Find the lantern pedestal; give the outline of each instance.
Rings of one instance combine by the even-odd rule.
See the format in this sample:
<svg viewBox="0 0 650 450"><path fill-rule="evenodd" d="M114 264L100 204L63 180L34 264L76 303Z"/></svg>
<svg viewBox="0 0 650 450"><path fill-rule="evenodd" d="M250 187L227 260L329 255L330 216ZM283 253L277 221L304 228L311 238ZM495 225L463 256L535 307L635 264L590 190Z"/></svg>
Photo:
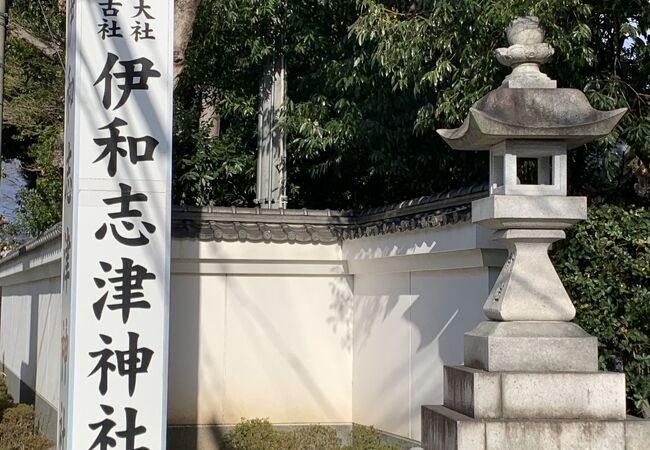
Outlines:
<svg viewBox="0 0 650 450"><path fill-rule="evenodd" d="M597 340L572 322L576 311L548 255L549 246L565 237L564 229L587 218L587 203L584 197L567 197L566 152L610 133L626 110L603 112L592 108L582 91L556 88L556 84L540 71L538 66L553 55L552 47L543 43L544 33L536 17L515 19L507 31L511 47L497 50L498 61L514 68L503 87L494 90L474 104L461 128L437 131L452 148L460 150L485 150L490 152L490 196L472 204L472 221L495 231L494 237L509 249L510 254L483 308L487 320L465 335L464 366L445 366L444 405L422 407L422 446L427 450L560 450L579 449L602 450L647 450L650 446L650 421L626 417L625 374L598 371Z"/></svg>
<svg viewBox="0 0 650 450"><path fill-rule="evenodd" d="M650 439L650 428L644 420L631 417L625 420L555 419L475 419L443 406L422 406L422 448L427 449L484 450L543 450L573 450L578 449L601 450L647 450Z"/></svg>

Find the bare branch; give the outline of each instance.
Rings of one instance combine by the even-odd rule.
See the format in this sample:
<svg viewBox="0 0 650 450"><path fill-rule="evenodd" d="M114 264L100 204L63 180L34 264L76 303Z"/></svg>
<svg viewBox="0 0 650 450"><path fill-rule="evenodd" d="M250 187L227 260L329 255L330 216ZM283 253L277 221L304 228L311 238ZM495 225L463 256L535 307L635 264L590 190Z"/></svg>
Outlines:
<svg viewBox="0 0 650 450"><path fill-rule="evenodd" d="M45 55L51 58L55 56L60 50L60 46L56 43L44 41L31 33L21 26L21 25L14 22L10 22L9 31L10 36L21 40L42 52Z"/></svg>

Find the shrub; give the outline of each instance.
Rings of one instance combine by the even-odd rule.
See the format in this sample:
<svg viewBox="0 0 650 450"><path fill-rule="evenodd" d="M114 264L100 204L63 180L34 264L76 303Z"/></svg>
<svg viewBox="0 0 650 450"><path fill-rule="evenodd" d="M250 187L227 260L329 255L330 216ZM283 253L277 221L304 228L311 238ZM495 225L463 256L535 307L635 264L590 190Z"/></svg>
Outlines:
<svg viewBox="0 0 650 450"><path fill-rule="evenodd" d="M334 428L320 425L314 425L298 428L292 431L283 431L275 430L271 424L265 419L254 419L250 420L242 419L242 421L224 436L225 450L398 450L399 446L392 444L385 444L381 442L380 435L374 428L356 425L353 426L352 435L352 445L344 447Z"/></svg>
<svg viewBox="0 0 650 450"><path fill-rule="evenodd" d="M635 414L650 418L650 211L641 207L632 207L626 210L612 205L590 207L588 220L570 229L566 240L558 244L553 253L553 257L560 276L576 306L577 312L576 322L588 332L597 337L599 342L599 363L603 370L625 372L627 381L628 409Z"/></svg>
<svg viewBox="0 0 650 450"><path fill-rule="evenodd" d="M341 439L338 436L334 428L320 425L313 425L301 428L300 428L292 432L294 436L294 450L340 450L342 445Z"/></svg>
<svg viewBox="0 0 650 450"><path fill-rule="evenodd" d="M0 450L44 450L48 449L53 445L49 440L42 436L35 434L34 427L34 414L33 407L25 404L20 404L5 410L2 422L0 422Z"/></svg>
<svg viewBox="0 0 650 450"><path fill-rule="evenodd" d="M243 419L241 423L236 426L224 436L225 449L230 450L284 450L291 447L287 446L289 436L284 436L289 433L285 433L275 430L268 420L258 419L253 419L249 420Z"/></svg>
<svg viewBox="0 0 650 450"><path fill-rule="evenodd" d="M352 430L352 445L344 447L343 450L398 450L400 447L396 444L389 444L381 442L380 434L372 427L354 424Z"/></svg>
<svg viewBox="0 0 650 450"><path fill-rule="evenodd" d="M5 410L10 407L14 405L13 399L9 393L7 387L5 383L4 376L0 377L0 421L1 421Z"/></svg>
<svg viewBox="0 0 650 450"><path fill-rule="evenodd" d="M0 379L0 450L45 450L51 448L53 443L44 437L39 435L35 432L34 419L34 411L32 406L21 404L15 405L11 396L8 392L3 375Z"/></svg>

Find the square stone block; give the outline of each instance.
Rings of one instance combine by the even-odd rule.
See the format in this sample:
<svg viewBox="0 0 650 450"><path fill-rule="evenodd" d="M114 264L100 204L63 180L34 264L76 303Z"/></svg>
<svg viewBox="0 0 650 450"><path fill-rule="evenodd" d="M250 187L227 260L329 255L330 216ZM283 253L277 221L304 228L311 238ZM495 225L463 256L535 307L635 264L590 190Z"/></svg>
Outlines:
<svg viewBox="0 0 650 450"><path fill-rule="evenodd" d="M478 223L491 229L525 228L530 229L548 229L567 228L578 222L587 219L587 197L572 197L539 195L492 195L482 199L472 202L472 223Z"/></svg>
<svg viewBox="0 0 650 450"><path fill-rule="evenodd" d="M501 374L497 372L489 372L462 366L444 366L444 405L453 410L473 418L500 418L502 413L501 400Z"/></svg>
<svg viewBox="0 0 650 450"><path fill-rule="evenodd" d="M626 450L648 450L650 447L650 420L645 420L631 416L628 416L628 420L625 421Z"/></svg>
<svg viewBox="0 0 650 450"><path fill-rule="evenodd" d="M504 418L544 418L614 419L625 420L626 413L625 375L621 373L602 372L598 373L501 373L501 403Z"/></svg>
<svg viewBox="0 0 650 450"><path fill-rule="evenodd" d="M622 450L626 450L625 443L624 421L578 421L556 420L537 420L533 421L486 421L486 443L485 450Z"/></svg>
<svg viewBox="0 0 650 450"><path fill-rule="evenodd" d="M422 447L426 450L485 450L485 423L471 418L442 406L422 406Z"/></svg>
<svg viewBox="0 0 650 450"><path fill-rule="evenodd" d="M644 420L628 416L625 420L518 419L474 419L442 406L422 406L422 447L426 450L575 450L650 450L650 420Z"/></svg>
<svg viewBox="0 0 650 450"><path fill-rule="evenodd" d="M624 420L626 416L625 374L604 372L592 373L534 373L488 372L461 366L445 366L444 406L473 418L486 419L497 418L558 419L562 418L573 419Z"/></svg>
<svg viewBox="0 0 650 450"><path fill-rule="evenodd" d="M574 323L560 322L498 322L486 321L481 323L473 330L465 334L464 347L464 366L494 372L597 372L598 366L597 339L587 333Z"/></svg>

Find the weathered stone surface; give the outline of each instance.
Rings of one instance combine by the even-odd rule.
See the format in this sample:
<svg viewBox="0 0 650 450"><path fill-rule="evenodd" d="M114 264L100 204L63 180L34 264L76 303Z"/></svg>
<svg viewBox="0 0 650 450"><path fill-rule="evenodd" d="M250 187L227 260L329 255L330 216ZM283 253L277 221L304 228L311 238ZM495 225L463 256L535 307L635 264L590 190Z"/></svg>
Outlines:
<svg viewBox="0 0 650 450"><path fill-rule="evenodd" d="M650 421L631 418L626 420L544 419L474 419L441 406L422 406L422 447L426 450L602 450L647 450L650 446Z"/></svg>
<svg viewBox="0 0 650 450"><path fill-rule="evenodd" d="M611 419L625 420L626 414L625 378L624 373L601 373L501 373L501 394L502 413L504 418L563 418L598 419L602 420Z"/></svg>
<svg viewBox="0 0 650 450"><path fill-rule="evenodd" d="M451 148L459 150L485 150L507 139L561 139L566 141L570 150L609 134L626 112L625 108L612 111L598 111L593 108L582 91L575 89L553 89L537 88L525 89L501 87L489 93L474 104L463 124L458 129L442 129L437 131Z"/></svg>
<svg viewBox="0 0 650 450"><path fill-rule="evenodd" d="M625 424L626 450L648 450L650 447L650 420L643 420L635 417L629 416Z"/></svg>
<svg viewBox="0 0 650 450"><path fill-rule="evenodd" d="M465 366L492 372L597 372L598 368L597 339L589 334L573 323L559 322L497 322L488 321L480 323L474 330L465 334L464 349L464 358Z"/></svg>
<svg viewBox="0 0 650 450"><path fill-rule="evenodd" d="M586 421L578 420L574 421L564 420L513 420L509 421L489 421L485 423L486 439L485 450L625 450L625 432L624 421Z"/></svg>
<svg viewBox="0 0 650 450"><path fill-rule="evenodd" d="M546 419L573 418L605 420L609 419L622 420L626 418L625 389L625 375L620 373L509 373L487 372L461 366L446 366L445 374L444 406L468 416L479 419L513 418L530 419Z"/></svg>
<svg viewBox="0 0 650 450"><path fill-rule="evenodd" d="M587 201L585 197L535 196L519 195L515 196L495 195L472 202L472 222L495 230L516 228L527 229L562 229L567 228L582 220L587 219Z"/></svg>
<svg viewBox="0 0 650 450"><path fill-rule="evenodd" d="M509 256L484 305L483 310L488 319L503 321L571 321L575 316L576 311L548 255L548 249L552 243L564 237L564 232L560 230L532 230L510 229L496 232L495 239L504 243L510 251Z"/></svg>
<svg viewBox="0 0 650 450"><path fill-rule="evenodd" d="M528 16L515 19L506 30L510 47L497 49L496 54L497 60L502 64L513 68L513 72L503 81L503 86L513 88L557 88L557 82L551 79L540 71L539 65L547 62L554 55L554 48L544 42L545 32L537 17Z"/></svg>
<svg viewBox="0 0 650 450"><path fill-rule="evenodd" d="M463 366L445 366L444 375L444 406L472 418L501 418L501 373L494 373Z"/></svg>
<svg viewBox="0 0 650 450"><path fill-rule="evenodd" d="M508 247L510 254L484 306L484 312L489 319L501 321L571 321L575 316L575 309L548 255L548 249L552 243L566 237L562 229L586 218L586 198L580 197L491 195L493 196L473 202L472 221L488 228L499 230L495 235L495 239L501 241Z"/></svg>
<svg viewBox="0 0 650 450"><path fill-rule="evenodd" d="M478 421L442 406L422 406L422 447L426 450L485 450L485 422Z"/></svg>
<svg viewBox="0 0 650 450"><path fill-rule="evenodd" d="M489 182L491 195L547 196L558 196L567 197L567 154L566 143L559 141L506 140L490 149L490 173ZM536 167L537 184L521 184L519 177L519 158L526 158L531 159Z"/></svg>
<svg viewBox="0 0 650 450"><path fill-rule="evenodd" d="M446 368L445 405L452 408L430 407L423 409L423 447L429 450L462 448L460 438L466 436L476 450L628 450L632 446L650 449L647 428L625 420L625 379L621 374L598 373L597 340L571 322L576 312L548 256L548 248L552 243L565 237L563 230L587 217L586 198L566 197L566 163L567 151L606 135L613 129L625 113L626 109L604 112L593 109L583 92L575 89L560 89L538 68L553 55L552 46L543 43L544 31L536 17L519 17L507 30L510 47L497 50L497 60L513 69L501 87L489 93L474 104L461 128L437 131L452 148L460 150L490 150L490 197L472 202L472 221L495 231L495 237L507 245L510 255L484 307L485 316L495 321L483 322L465 336L465 367ZM534 179L523 179L519 169L520 158L532 158L537 172Z"/></svg>

